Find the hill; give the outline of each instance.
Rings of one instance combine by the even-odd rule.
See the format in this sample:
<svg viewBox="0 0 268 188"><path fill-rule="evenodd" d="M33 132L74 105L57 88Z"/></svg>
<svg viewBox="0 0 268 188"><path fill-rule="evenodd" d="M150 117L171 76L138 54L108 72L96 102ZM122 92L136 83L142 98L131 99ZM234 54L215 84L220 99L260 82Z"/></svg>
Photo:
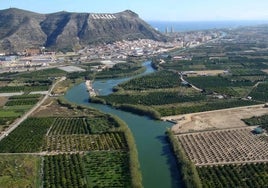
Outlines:
<svg viewBox="0 0 268 188"><path fill-rule="evenodd" d="M154 29L144 21L135 13L129 10L113 14L76 13L64 12L66 11L49 14L41 14L18 9L10 8L11 9L0 10L0 50L6 52L21 51L27 48L44 46L48 48L61 49L70 49L76 47L83 46L96 43L109 42L126 39L131 40L142 38L162 41L167 39L163 35Z"/></svg>

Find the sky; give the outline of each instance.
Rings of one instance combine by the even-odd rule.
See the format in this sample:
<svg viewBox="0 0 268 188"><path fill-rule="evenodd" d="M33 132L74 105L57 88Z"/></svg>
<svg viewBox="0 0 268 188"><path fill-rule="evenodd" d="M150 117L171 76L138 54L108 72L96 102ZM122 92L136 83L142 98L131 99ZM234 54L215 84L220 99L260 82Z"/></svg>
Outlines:
<svg viewBox="0 0 268 188"><path fill-rule="evenodd" d="M88 0L0 0L0 9L17 8L28 10L40 13L50 13L62 11L77 12L102 13L114 13L123 11L128 9L137 13L143 19L147 21L204 21L249 20L268 20L268 0L94 0L96 1Z"/></svg>

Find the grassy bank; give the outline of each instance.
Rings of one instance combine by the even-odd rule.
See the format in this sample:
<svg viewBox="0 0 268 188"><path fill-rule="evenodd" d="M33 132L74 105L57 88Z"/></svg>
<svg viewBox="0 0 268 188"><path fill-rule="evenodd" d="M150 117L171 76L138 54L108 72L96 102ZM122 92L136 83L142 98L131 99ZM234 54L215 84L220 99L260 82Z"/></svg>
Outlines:
<svg viewBox="0 0 268 188"><path fill-rule="evenodd" d="M130 171L131 175L132 187L137 188L143 187L142 186L142 177L140 169L140 165L138 159L138 153L136 147L135 141L131 132L127 125L122 120L115 116L112 116L112 117L120 126L120 128L125 134L126 139L128 144L129 150Z"/></svg>

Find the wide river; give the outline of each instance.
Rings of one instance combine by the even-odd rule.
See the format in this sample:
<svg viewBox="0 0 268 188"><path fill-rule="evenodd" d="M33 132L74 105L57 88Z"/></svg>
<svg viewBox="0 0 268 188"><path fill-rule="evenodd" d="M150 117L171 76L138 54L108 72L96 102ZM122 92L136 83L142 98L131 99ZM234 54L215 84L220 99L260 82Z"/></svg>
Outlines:
<svg viewBox="0 0 268 188"><path fill-rule="evenodd" d="M128 125L134 137L136 143L142 175L143 183L144 188L163 188L180 187L179 173L176 167L176 163L175 158L167 141L165 134L166 129L171 127L173 125L167 122L156 121L144 116L140 116L112 108L106 105L94 104L88 102L89 96L84 83L72 87L66 94L65 98L71 102L78 104L82 104L99 110L103 112L118 116L120 118ZM130 78L117 79L99 80L95 81L93 85L94 89L101 95L107 95L111 93L113 87L132 78L131 76ZM141 75L153 73L154 71L150 65L150 61L143 64L146 68L146 72L142 73Z"/></svg>

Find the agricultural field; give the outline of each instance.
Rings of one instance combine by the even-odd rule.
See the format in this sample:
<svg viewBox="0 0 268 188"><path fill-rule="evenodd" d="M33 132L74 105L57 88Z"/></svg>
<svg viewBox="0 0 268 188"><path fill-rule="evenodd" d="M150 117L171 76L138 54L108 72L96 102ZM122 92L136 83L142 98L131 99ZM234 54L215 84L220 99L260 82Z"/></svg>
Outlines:
<svg viewBox="0 0 268 188"><path fill-rule="evenodd" d="M84 172L82 158L79 154L73 154L69 155L65 154L61 154L59 155L45 156L44 158L44 162L43 167L44 165L43 174L44 172L43 179L43 187L46 188L63 187L67 188L80 187L88 187L87 184L85 170Z"/></svg>
<svg viewBox="0 0 268 188"><path fill-rule="evenodd" d="M22 80L29 80L33 81L37 79L38 80L48 80L49 76L50 78L55 77L60 77L66 75L66 72L57 68L53 68L49 69L46 69L35 71L20 73L13 74L10 78L16 78L14 79L20 78Z"/></svg>
<svg viewBox="0 0 268 188"><path fill-rule="evenodd" d="M7 93L22 92L40 91L47 91L49 89L49 85L38 85L34 86L8 86L0 87L0 93Z"/></svg>
<svg viewBox="0 0 268 188"><path fill-rule="evenodd" d="M10 153L34 153L41 155L38 159L38 172L34 171L35 175L30 178L38 179L39 186L34 185L26 179L28 184L32 187L38 187L42 184L42 187L104 187L131 187L132 183L130 169L130 149L127 137L123 127L117 120L110 116L93 110L89 116L68 117L33 117L29 118L20 125L11 133L0 142L0 152L10 156L14 156ZM84 114L85 109L80 109ZM21 158L26 155L20 154ZM41 166L41 158L43 162Z"/></svg>
<svg viewBox="0 0 268 188"><path fill-rule="evenodd" d="M94 110L81 107L71 106L73 108L68 111L76 110L76 116L70 117L30 117L21 124L11 133L0 142L0 153L5 153L5 156L10 157L14 153L19 153L22 158L29 153L41 156L35 158L39 161L38 166L38 172L34 172L34 176L29 177L29 174L23 175L30 187L74 187L129 187L133 184L130 168L137 168L130 165L130 160L134 160L135 156L131 154L132 150L135 145L129 145L129 139L127 135L126 129L119 121L112 117ZM24 96L22 97L13 97L13 100L26 100L30 98ZM38 182L28 183L29 178L38 178ZM50 103L44 104L48 109L55 106L46 106L52 102L47 101ZM0 171L5 168L0 165ZM130 154L132 155L132 159L130 158Z"/></svg>
<svg viewBox="0 0 268 188"><path fill-rule="evenodd" d="M48 135L63 135L82 134L88 134L92 131L90 131L90 127L86 122L86 118L80 117L82 118L62 118L58 117L60 118L55 118L55 120L48 133Z"/></svg>
<svg viewBox="0 0 268 188"><path fill-rule="evenodd" d="M182 50L168 52L152 59L152 67L157 69L154 73L132 79L119 85L114 88L114 93L107 96L98 96L91 100L92 102L108 104L134 113L150 115L147 111L153 111L159 114L161 117L214 110L237 107L255 105L267 102L266 88L268 76L266 70L268 70L268 64L267 39L262 36L267 36L267 33L263 34L263 30L268 28L246 28L229 31L229 30L224 31L226 36L207 44ZM181 56L183 60L176 60L175 56ZM155 118L153 115L149 117Z"/></svg>
<svg viewBox="0 0 268 188"><path fill-rule="evenodd" d="M248 80L234 80L234 78L233 77L213 76L199 76L197 77L190 77L186 78L187 81L192 84L200 88L209 93L214 92L224 95L238 97L244 97L238 92L237 92L236 88L240 88L241 89L251 87L256 84L256 82L252 82Z"/></svg>
<svg viewBox="0 0 268 188"><path fill-rule="evenodd" d="M26 94L17 96L6 97L5 103L4 101L3 106L0 107L0 132L3 131L8 128L11 123L15 121L14 120L21 116L27 111L33 107L40 99L42 95L37 94L25 95Z"/></svg>
<svg viewBox="0 0 268 188"><path fill-rule="evenodd" d="M1 153L19 153L36 152L40 152L42 147L45 140L45 136L48 130L53 122L53 118L28 118L22 123L12 132L0 142L0 149Z"/></svg>
<svg viewBox="0 0 268 188"><path fill-rule="evenodd" d="M9 97L8 101L5 104L6 107L17 106L13 108L16 108L20 106L32 106L37 103L40 99L42 95L36 94L31 94L25 95L26 94L22 95L14 96Z"/></svg>
<svg viewBox="0 0 268 188"><path fill-rule="evenodd" d="M220 187L225 188L223 187L234 188L241 187L245 188L256 187L266 187L268 184L268 163L260 163L259 164L255 164L233 165L215 166L201 167L197 167L197 170L201 181L204 188Z"/></svg>
<svg viewBox="0 0 268 188"><path fill-rule="evenodd" d="M158 71L152 74L142 77L134 79L120 85L115 89L119 92L104 98L108 104L121 104L123 103L138 104L151 107L163 116L183 114L243 106L247 106L265 102L267 101L266 90L266 84L268 77L266 70L268 69L268 53L265 48L267 40L263 36L268 35L261 33L265 28L259 28L255 29L249 28L243 28L245 31L238 30L226 31L226 36L216 41L193 48L166 53L165 56L154 57L152 64ZM200 98L195 98L191 102L187 101L183 102L176 100L171 100L166 102L160 97L150 96L150 92L158 89L156 95L169 96L165 98L170 98L169 94L171 93L170 88L174 88L182 86L189 87L192 85L202 90L201 94L196 91L197 96L203 96ZM176 60L174 56L180 56L187 60ZM149 101L155 98L162 100L158 103ZM185 81L187 81L188 85L180 79L178 73L180 73ZM133 91L143 91L140 93L133 93ZM242 100L246 98L253 100ZM118 102L121 96L122 101ZM141 95L137 98L135 95ZM253 36L252 40L248 39ZM183 100L184 96L180 96Z"/></svg>
<svg viewBox="0 0 268 188"><path fill-rule="evenodd" d="M248 95L252 97L252 99L263 102L268 102L268 97L267 92L268 94L268 82L266 82L258 84L258 86L252 90L252 92Z"/></svg>
<svg viewBox="0 0 268 188"><path fill-rule="evenodd" d="M154 73L141 77L135 78L125 83L119 85L118 87L122 87L125 90L137 90L137 91L154 89L173 88L179 87L181 84L181 82L179 78L179 75L180 74L169 71L161 71Z"/></svg>
<svg viewBox="0 0 268 188"><path fill-rule="evenodd" d="M249 128L241 128L222 130L210 131L195 133L178 134L176 137L182 146L188 158L197 166L219 165L228 164L240 164L262 162L268 162L268 151L267 138L264 136L255 134L252 132L253 128Z"/></svg>
<svg viewBox="0 0 268 188"><path fill-rule="evenodd" d="M104 115L98 115L93 118L85 117L77 117L69 118L57 117L51 127L48 133L48 135L63 135L84 134L92 134L103 133L116 130L119 126L113 119Z"/></svg>
<svg viewBox="0 0 268 188"><path fill-rule="evenodd" d="M57 151L62 152L84 151L99 150L127 150L127 144L123 132L114 132L118 126L115 121L111 121L111 124L107 125L111 118L106 116L106 126L105 124L100 128L96 130L96 124L94 122L94 118L91 119L83 117L71 118L30 118L25 121L14 131L7 137L0 142L0 151L8 153L33 152L40 152L42 147L43 151L53 152ZM96 118L95 122L105 122L105 119ZM113 132L108 132L109 130Z"/></svg>
<svg viewBox="0 0 268 188"><path fill-rule="evenodd" d="M187 78L187 81L202 89L202 92L194 90L193 88L183 85L180 80L179 75L169 71L160 71L152 74L136 78L122 84L115 88L116 92L107 96L96 96L96 102L105 101L104 103L115 106L128 104L131 105L140 105L146 107L150 107L158 112L162 116L167 116L214 110L259 104L261 103L261 101L249 100L242 99L249 94L256 83L249 81L233 81L229 78L220 76L192 77Z"/></svg>
<svg viewBox="0 0 268 188"><path fill-rule="evenodd" d="M131 180L129 171L129 167L128 154L124 152L89 152L91 153L80 155L82 154L71 154L69 155L65 154L46 156L44 158L44 167L43 174L44 172L43 181L43 188L62 187L70 188L75 187L131 187Z"/></svg>
<svg viewBox="0 0 268 188"><path fill-rule="evenodd" d="M171 116L181 114L185 114L201 112L216 110L231 108L247 106L260 104L260 102L253 101L247 100L234 99L222 100L218 100L212 99L208 101L200 101L188 103L184 103L177 105L176 104L157 106L153 106L153 108L157 110L161 115L162 116Z"/></svg>
<svg viewBox="0 0 268 188"><path fill-rule="evenodd" d="M1 84L2 82L5 83L0 86L0 93L9 93L20 92L29 93L35 91L47 91L57 77L65 76L66 74L65 72L61 70L56 68L51 68L53 69L47 69L35 71L25 72L17 72L10 74L5 73L1 74L0 75L0 79L5 80L4 82L0 80Z"/></svg>
<svg viewBox="0 0 268 188"><path fill-rule="evenodd" d="M120 132L114 132L110 133L97 134L89 135L63 135L51 136L47 136L44 143L43 150L44 151L55 153L56 152L78 152L82 151L109 150L127 150L128 148L124 133Z"/></svg>
<svg viewBox="0 0 268 188"><path fill-rule="evenodd" d="M162 105L178 103L190 102L203 101L206 99L205 95L198 94L186 95L182 95L180 94L176 91L165 92L161 91L156 91L154 92L147 92L143 94L138 93L130 95L128 94L119 94L115 93L107 96L100 96L100 98L104 99L109 102L107 103L124 104L141 104L147 106L158 105Z"/></svg>
<svg viewBox="0 0 268 188"><path fill-rule="evenodd" d="M41 182L40 173L41 161L40 157L28 155L0 155L0 187L6 188L11 187L39 187Z"/></svg>
<svg viewBox="0 0 268 188"><path fill-rule="evenodd" d="M9 124L20 115L20 113L13 111L4 109L4 107L7 101L8 101L8 97L0 97L0 132L6 129L7 127L8 129L8 124Z"/></svg>
<svg viewBox="0 0 268 188"><path fill-rule="evenodd" d="M131 177L129 171L129 163L128 154L125 152L120 152L114 151L116 152L93 152L89 153L83 157L83 161L87 177L89 187L131 187Z"/></svg>
<svg viewBox="0 0 268 188"><path fill-rule="evenodd" d="M93 134L103 133L116 130L116 128L119 128L119 124L112 118L108 116L100 115L98 115L93 118L88 118L87 117L86 122L90 127L90 132Z"/></svg>

